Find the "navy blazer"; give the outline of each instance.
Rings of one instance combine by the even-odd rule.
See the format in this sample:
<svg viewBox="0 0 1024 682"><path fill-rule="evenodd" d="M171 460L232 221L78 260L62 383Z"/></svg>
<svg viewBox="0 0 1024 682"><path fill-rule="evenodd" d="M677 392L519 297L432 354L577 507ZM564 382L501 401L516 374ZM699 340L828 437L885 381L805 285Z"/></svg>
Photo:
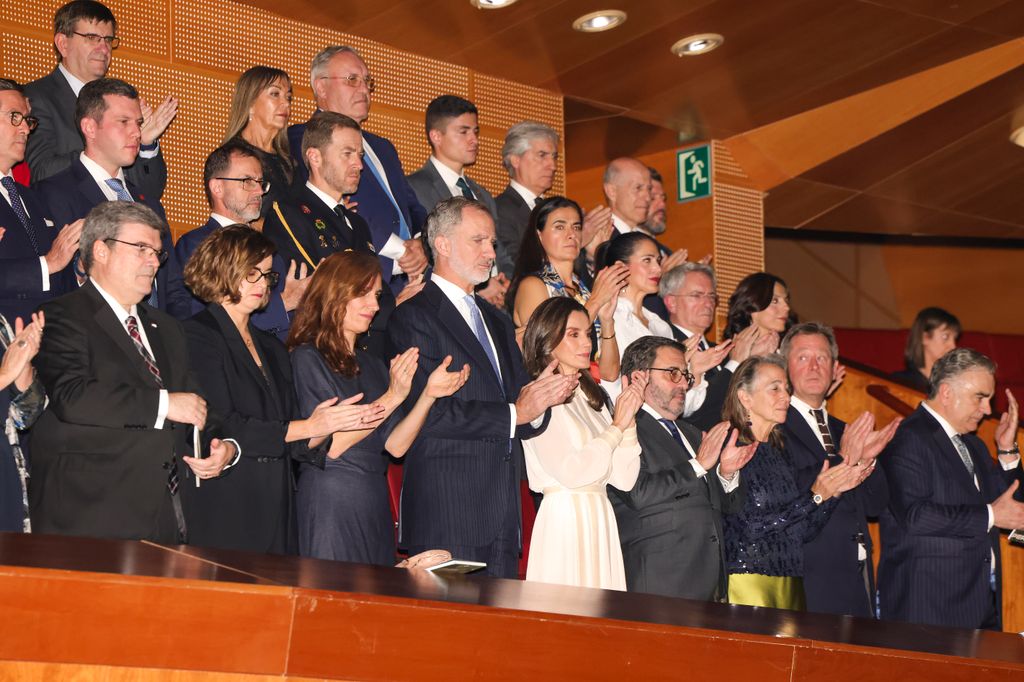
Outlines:
<svg viewBox="0 0 1024 682"><path fill-rule="evenodd" d="M879 458L889 484L889 506L880 519L882 549L878 573L881 619L978 629L1001 622L1000 546L998 529L988 530L988 505L1004 492L1021 470L1002 471L978 436L967 434L962 437L972 458L981 490L976 488L956 450L937 420L921 406L899 425L895 437ZM996 592L991 591L990 574L992 555L996 562Z"/></svg>
<svg viewBox="0 0 1024 682"><path fill-rule="evenodd" d="M93 177L77 157L68 168L38 183L37 189L48 207L56 225L64 225L86 217L95 206L108 200ZM156 198L139 191L130 178L126 178L126 189L136 201L144 204L156 212L159 217L166 222L166 214L161 204ZM158 308L165 311L167 307L168 275L170 269L168 263L164 263L157 272L156 281L158 293ZM162 234L163 249L169 253L169 261L173 256L173 244L169 230Z"/></svg>
<svg viewBox="0 0 1024 682"><path fill-rule="evenodd" d="M857 488L842 495L830 518L817 536L804 544L804 586L808 611L874 618L874 573L871 561L872 543L866 517L877 517L884 509L888 501L888 488L882 467L878 468ZM809 490L820 472L827 455L817 436L795 407L790 406L784 427L785 447L798 485ZM833 442L839 447L846 424L829 414L828 423ZM863 542L867 552L867 568L870 587L866 588L858 557L858 542Z"/></svg>
<svg viewBox="0 0 1024 682"><path fill-rule="evenodd" d="M6 229L4 236L0 241L0 312L13 326L16 316L28 322L31 314L40 304L66 292L70 287L71 269L67 268L60 272L49 274L49 291L43 291L42 272L39 258L49 252L53 241L63 224L54 224L45 205L30 188L18 184L18 191L28 212L30 225L38 250L34 247L26 230L8 202L0 199L0 226Z"/></svg>
<svg viewBox="0 0 1024 682"><path fill-rule="evenodd" d="M206 309L206 304L191 294L185 285L183 271L194 251L202 241L221 226L212 216L204 225L188 232L180 237L174 248L172 258L168 261L167 312L180 320L185 320ZM282 342L286 340L290 327L290 318L281 297L285 286L288 269L286 262L280 255L274 254L272 269L280 274L280 280L270 293L270 298L265 308L251 316L251 322L257 328L277 336Z"/></svg>
<svg viewBox="0 0 1024 682"><path fill-rule="evenodd" d="M412 236L416 236L423 229L427 214L407 180L396 150L391 142L364 129L361 134L380 161L392 193ZM391 235L399 233L399 216L385 190L369 169L364 168L357 191L350 198L359 204L356 210L368 224L375 249L379 253ZM301 158L302 138L305 131L305 124L298 124L289 127L289 138L292 152L298 162L293 186L298 187L308 179L308 172ZM393 268L393 260L380 255L384 281L390 284ZM371 163L369 159L364 159L364 165Z"/></svg>
<svg viewBox="0 0 1024 682"><path fill-rule="evenodd" d="M432 280L422 291L396 308L389 327L391 342L397 353L414 346L419 347L419 363L409 400L411 405L423 390L428 376L448 354L452 356L451 370L468 363L472 369L468 382L453 396L436 400L421 431L406 457L401 509L400 542L404 547L486 546L497 538L512 508L520 519L520 482L523 465L521 439L538 432L527 425L519 426L510 440L510 404L515 402L522 387L529 381L510 320L481 298L475 298L495 347L502 376L500 383L483 349L461 314Z"/></svg>

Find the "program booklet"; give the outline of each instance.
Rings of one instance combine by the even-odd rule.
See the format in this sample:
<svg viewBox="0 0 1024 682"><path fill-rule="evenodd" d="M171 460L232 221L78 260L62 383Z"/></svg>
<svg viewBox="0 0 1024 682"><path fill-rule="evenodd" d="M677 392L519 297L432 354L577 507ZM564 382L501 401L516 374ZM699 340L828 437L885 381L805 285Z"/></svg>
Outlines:
<svg viewBox="0 0 1024 682"><path fill-rule="evenodd" d="M486 567L487 563L466 560L452 559L439 564L425 569L430 572L441 575L468 574L477 571Z"/></svg>

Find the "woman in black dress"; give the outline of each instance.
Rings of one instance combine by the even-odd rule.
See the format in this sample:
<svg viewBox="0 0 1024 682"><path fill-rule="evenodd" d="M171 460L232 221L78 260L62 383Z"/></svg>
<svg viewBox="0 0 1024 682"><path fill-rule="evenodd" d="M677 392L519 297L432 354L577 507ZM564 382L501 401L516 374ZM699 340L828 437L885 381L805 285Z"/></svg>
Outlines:
<svg viewBox="0 0 1024 682"><path fill-rule="evenodd" d="M280 339L253 326L250 316L267 304L270 289L280 275L271 269L274 244L260 233L242 225L230 225L212 234L197 247L184 270L185 283L200 298L210 305L185 323L191 367L219 432L237 441L241 456L215 478L202 480L198 487L191 477L180 485L190 544L268 553L294 553L296 549L292 462L324 460L327 435L342 429L355 428L379 416L380 408L339 403L336 398L326 399L306 411L307 419L296 419L297 408L288 353Z"/></svg>
<svg viewBox="0 0 1024 682"><path fill-rule="evenodd" d="M431 373L423 393L407 404L408 410L403 410L418 363L418 349L414 347L392 359L390 368L358 345L357 338L367 331L376 312L382 284L378 259L371 254L348 251L331 255L319 264L292 324L288 345L292 350L292 364L301 414L307 414L323 401L333 398L356 399L383 407L383 421L366 424L366 429L332 434L326 461L304 462L300 468L297 498L300 555L327 559L391 566L396 562L393 522L389 505L387 480L388 454L401 458L415 439L435 399L452 395L464 384L469 374L468 365L456 372L447 372L450 355Z"/></svg>

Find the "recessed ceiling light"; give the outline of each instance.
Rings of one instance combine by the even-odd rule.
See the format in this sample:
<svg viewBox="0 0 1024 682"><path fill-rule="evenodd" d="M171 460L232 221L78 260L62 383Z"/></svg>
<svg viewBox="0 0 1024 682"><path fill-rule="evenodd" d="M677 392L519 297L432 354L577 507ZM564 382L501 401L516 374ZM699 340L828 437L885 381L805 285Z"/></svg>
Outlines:
<svg viewBox="0 0 1024 682"><path fill-rule="evenodd" d="M618 10L602 10L578 17L572 24L574 29L583 32L599 32L612 29L622 24L626 21L627 16L625 12Z"/></svg>
<svg viewBox="0 0 1024 682"><path fill-rule="evenodd" d="M510 6L518 0L470 0L470 3L475 7L482 9L498 9Z"/></svg>
<svg viewBox="0 0 1024 682"><path fill-rule="evenodd" d="M671 52L677 56L692 56L704 54L718 47L725 41L722 35L714 33L706 33L689 36L678 41L670 47Z"/></svg>

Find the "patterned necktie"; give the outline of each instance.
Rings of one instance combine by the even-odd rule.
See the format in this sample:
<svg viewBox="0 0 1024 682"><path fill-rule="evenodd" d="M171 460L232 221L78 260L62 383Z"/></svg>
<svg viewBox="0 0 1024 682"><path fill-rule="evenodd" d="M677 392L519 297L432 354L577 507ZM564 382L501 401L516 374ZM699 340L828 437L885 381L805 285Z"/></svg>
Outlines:
<svg viewBox="0 0 1024 682"><path fill-rule="evenodd" d="M962 438L958 433L950 437L961 459L969 474L977 487L977 482L975 478L975 468L969 452Z"/></svg>
<svg viewBox="0 0 1024 682"><path fill-rule="evenodd" d="M456 186L461 190L462 196L466 198L471 200L475 200L476 198L464 177L460 176L456 182Z"/></svg>
<svg viewBox="0 0 1024 682"><path fill-rule="evenodd" d="M114 178L105 180L106 185L115 192L118 201L130 202L134 202L134 198L129 194L121 180Z"/></svg>
<svg viewBox="0 0 1024 682"><path fill-rule="evenodd" d="M822 439L825 451L829 458L830 464L838 463L838 455L823 409L811 409L810 412L815 419Z"/></svg>
<svg viewBox="0 0 1024 682"><path fill-rule="evenodd" d="M404 216L387 184L382 177L381 172L377 167L372 158L364 158L364 167L369 169L381 188L392 204L397 214L399 222L399 236L404 240L410 239L411 235L410 231ZM368 149L368 145L364 139L364 149Z"/></svg>
<svg viewBox="0 0 1024 682"><path fill-rule="evenodd" d="M12 177L8 176L0 177L0 182L8 194L13 211L23 226L26 232L34 251L37 256L41 255L36 238L20 196L16 183Z"/></svg>
<svg viewBox="0 0 1024 682"><path fill-rule="evenodd" d="M148 370L162 390L164 385L160 371L155 362L143 343L136 318L130 315L126 318L126 325L130 336L137 350L141 355ZM176 464L176 458L172 457L172 461L168 470L167 487L173 497L177 492L179 483Z"/></svg>
<svg viewBox="0 0 1024 682"><path fill-rule="evenodd" d="M469 309L474 334L485 353L498 379L499 385L501 385L501 375L495 355L488 338L482 315L476 303L474 295L469 294L464 297L464 300Z"/></svg>

